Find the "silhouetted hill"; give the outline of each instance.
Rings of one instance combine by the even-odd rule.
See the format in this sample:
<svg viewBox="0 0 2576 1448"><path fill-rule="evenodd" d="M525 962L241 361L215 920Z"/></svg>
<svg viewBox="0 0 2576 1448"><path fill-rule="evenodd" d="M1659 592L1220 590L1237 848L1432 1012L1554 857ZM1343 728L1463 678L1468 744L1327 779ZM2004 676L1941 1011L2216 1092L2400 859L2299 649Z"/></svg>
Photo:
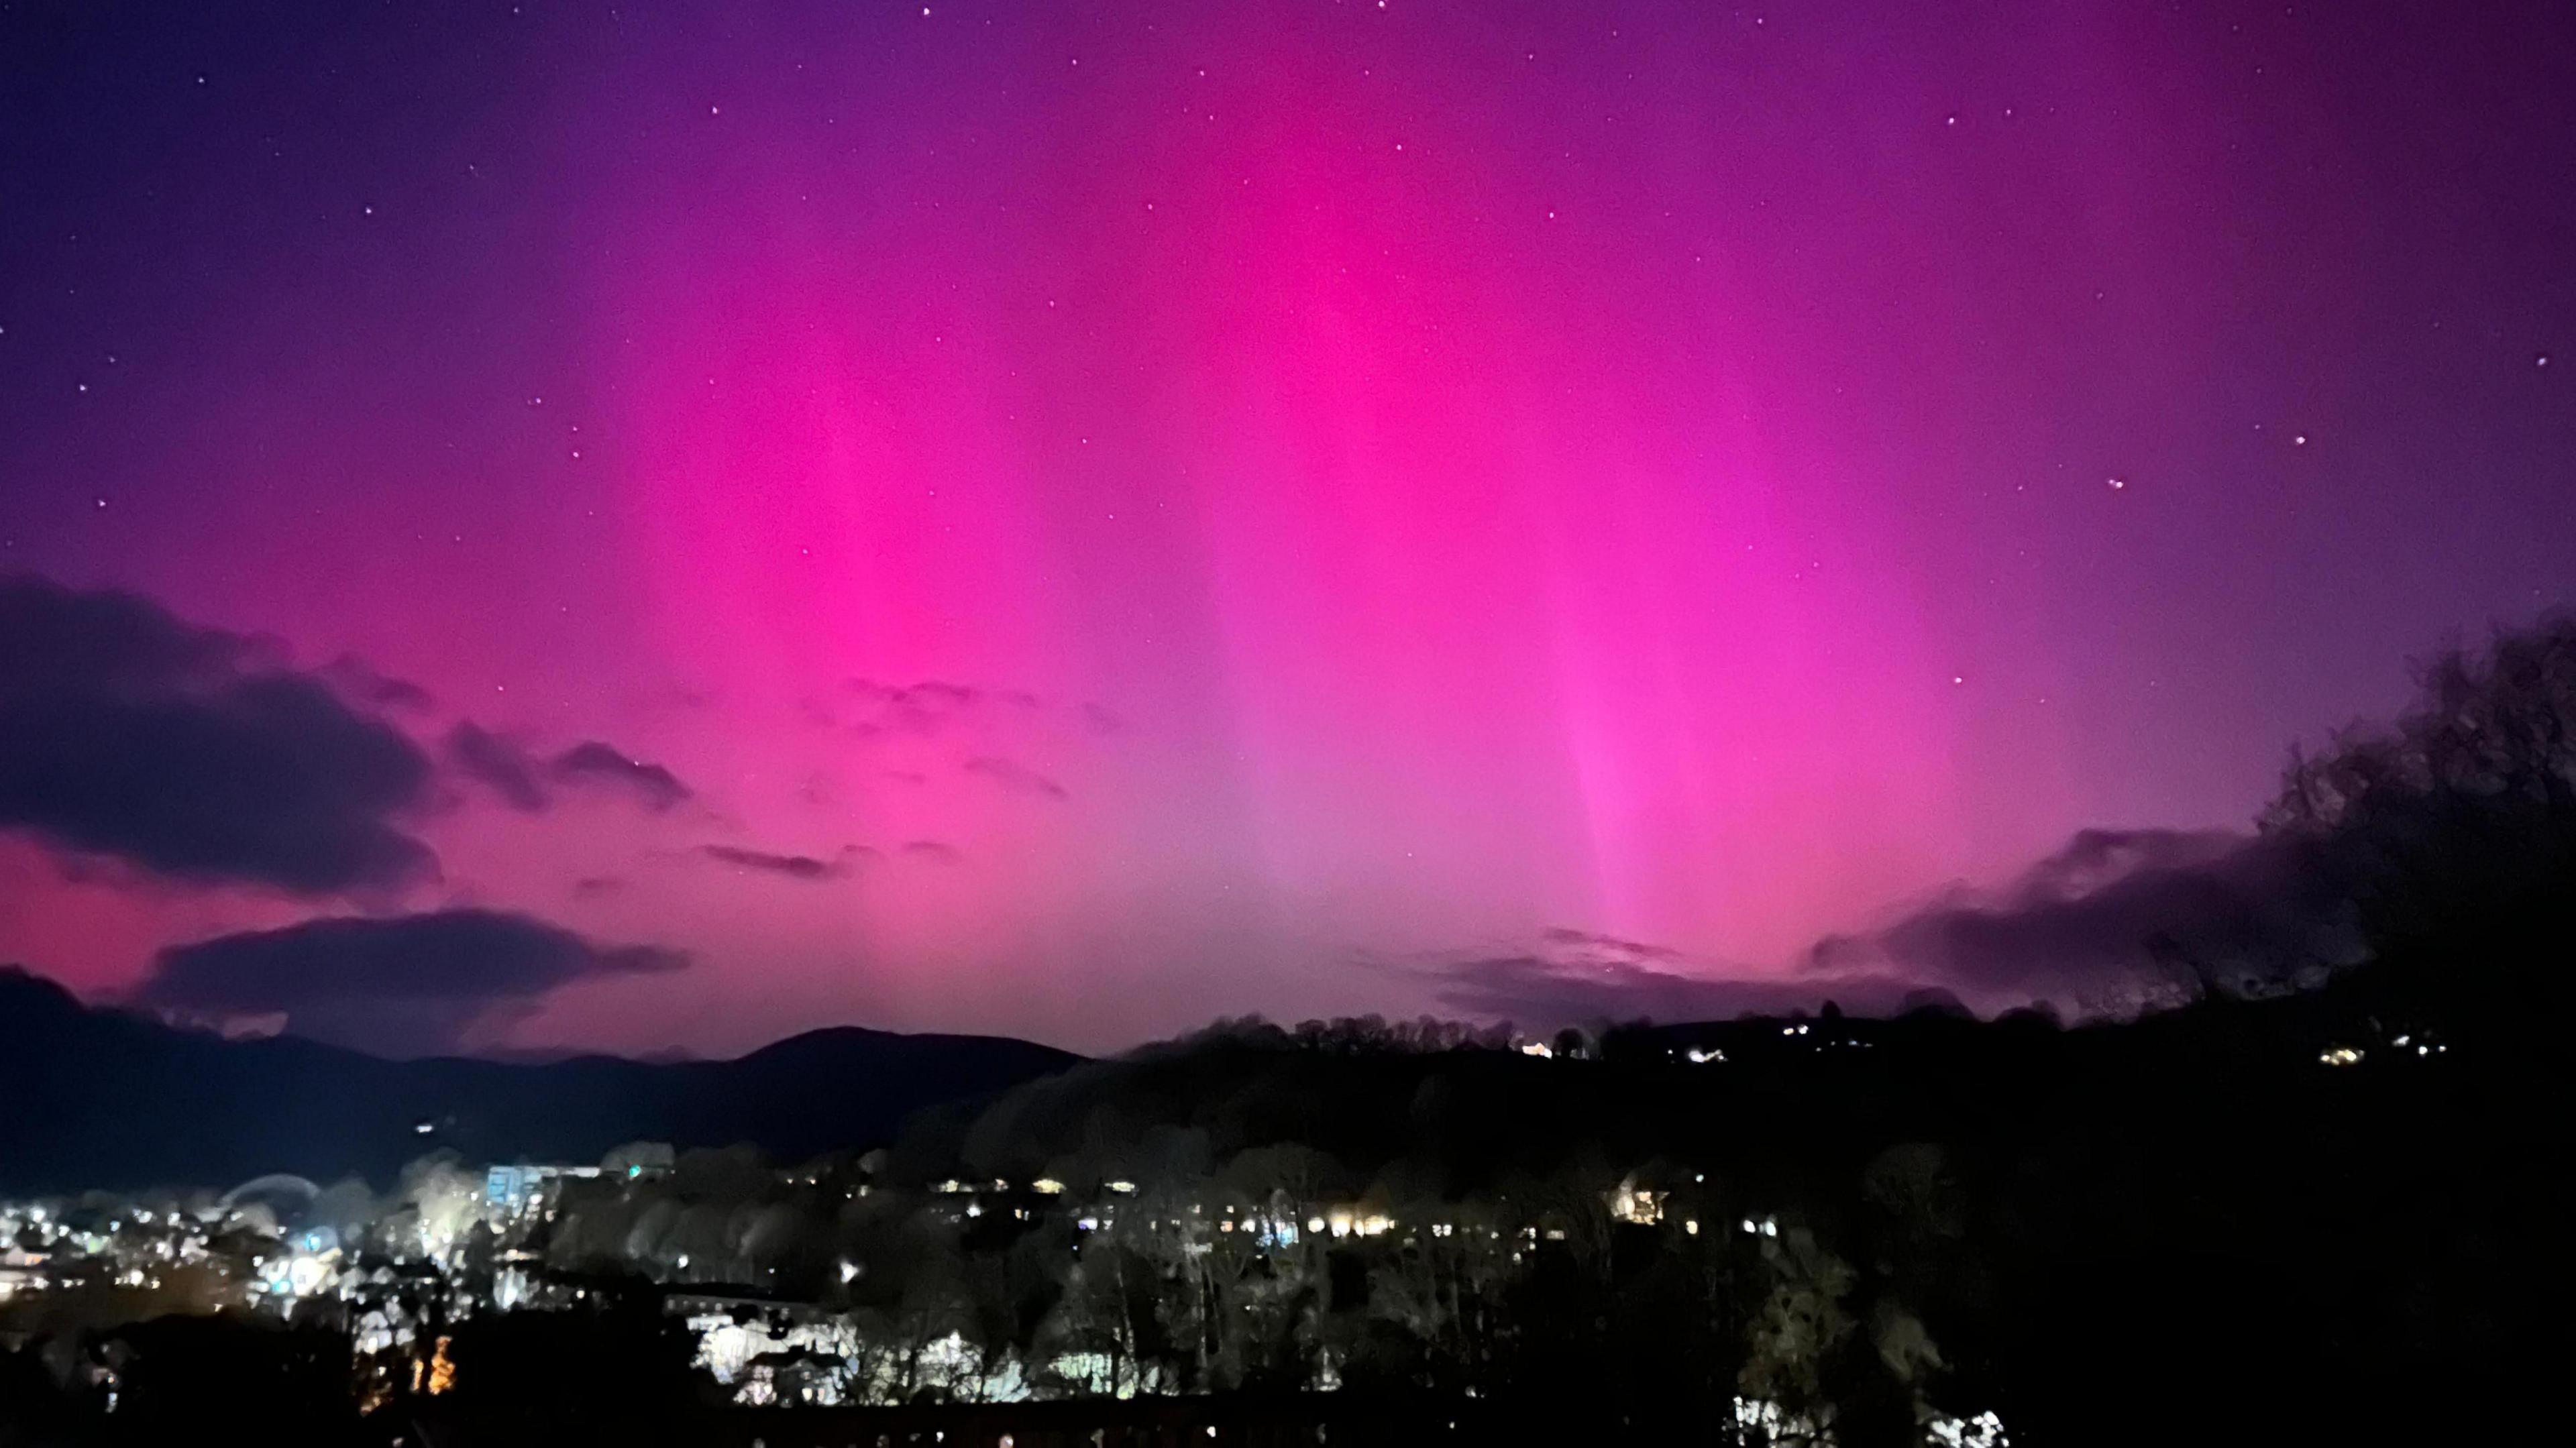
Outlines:
<svg viewBox="0 0 2576 1448"><path fill-rule="evenodd" d="M792 1037L734 1060L651 1063L595 1055L536 1065L453 1058L392 1061L292 1037L237 1041L82 1004L57 984L13 967L0 967L0 1193L175 1184L225 1185L268 1171L288 1171L323 1180L358 1172L383 1185L405 1161L444 1146L473 1159L591 1161L622 1142L653 1139L683 1146L750 1142L785 1160L888 1141L906 1117L925 1106L987 1095L1073 1065L1079 1057L1022 1040L832 1028Z"/></svg>
<svg viewBox="0 0 2576 1448"><path fill-rule="evenodd" d="M2455 1417L2500 1410L2549 1378L2550 1313L2567 1277L2553 1253L2568 1074L2554 1014L2426 992L2414 973L2369 964L2295 995L2204 998L2136 1020L2065 1027L2038 1010L1982 1022L1934 1007L1883 1020L1821 1016L1610 1029L1567 1060L1370 1020L1285 1028L1242 1022L1069 1070L976 1106L923 1112L889 1156L880 1185L1046 1175L1112 1201L1135 1182L1131 1213L1174 1220L1247 1202L1384 1214L1388 1245L1309 1233L1326 1262L1303 1279L1269 1266L1191 1277L1206 1251L1176 1230L1107 1238L1152 1280L1216 1284L1166 1359L1193 1372L1201 1331L1250 1333L1285 1282L1309 1294L1297 1340L1359 1343L1338 1365L1346 1389L1451 1384L1572 1442L1605 1402L1635 1415L1634 1441L1707 1441L1749 1382L1787 1382L1767 1365L1783 1343L1835 1402L1843 1444L1926 1442L1884 1348L1900 1320L1939 1350L1933 1388L1951 1409L1999 1412L2016 1443L2182 1442L2208 1424L2226 1441L2460 1442ZM1509 1329L1452 1351L1472 1313L1448 1309L1454 1291ZM1477 1226L1531 1234L1506 1260L1473 1246ZM1659 1192L1653 1228L1616 1215L1632 1187ZM1191 1293L1165 1293L1162 1311L1193 1312ZM986 1270L949 1265L931 1286ZM1689 1427L1641 1431L1660 1412Z"/></svg>

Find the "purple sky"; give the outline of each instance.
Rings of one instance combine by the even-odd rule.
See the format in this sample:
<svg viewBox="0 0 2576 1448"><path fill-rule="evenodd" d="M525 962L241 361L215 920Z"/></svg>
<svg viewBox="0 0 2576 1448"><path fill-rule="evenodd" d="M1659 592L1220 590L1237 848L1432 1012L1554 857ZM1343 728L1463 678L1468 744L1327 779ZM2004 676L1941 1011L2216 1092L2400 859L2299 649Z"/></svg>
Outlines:
<svg viewBox="0 0 2576 1448"><path fill-rule="evenodd" d="M541 925L543 972L442 1014L442 1044L731 1050L823 1022L998 1031L1104 1049L1233 1012L1420 1011L1459 960L1780 980L1819 936L1881 923L1954 881L2005 882L2085 827L2240 827L2295 740L2402 700L2408 655L2576 594L2576 329L2576 28L2563 5L1333 3L525 4L440 7L21 6L0 15L0 572L148 597L187 628L272 640L209 668L318 681L431 766L361 810L436 863L322 881L257 855L194 868L152 842L80 830L82 800L0 798L0 953L110 998L178 968L156 952L331 915L487 910ZM213 699L203 673L115 685Z"/></svg>

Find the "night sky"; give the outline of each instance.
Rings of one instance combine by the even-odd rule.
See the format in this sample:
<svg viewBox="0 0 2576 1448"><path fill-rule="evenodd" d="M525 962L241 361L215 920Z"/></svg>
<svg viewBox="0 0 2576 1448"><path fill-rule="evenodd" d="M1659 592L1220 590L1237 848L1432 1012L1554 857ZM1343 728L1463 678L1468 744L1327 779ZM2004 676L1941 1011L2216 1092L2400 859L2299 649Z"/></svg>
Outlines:
<svg viewBox="0 0 2576 1448"><path fill-rule="evenodd" d="M2403 701L2410 655L2576 599L2576 23L2561 4L1726 3L494 3L0 6L0 951L97 998L260 1017L388 1050L576 1046L733 1052L820 1023L1004 1032L1100 1050L1236 1013L1550 1009L1550 983L1638 984L1686 1007L1813 989L1819 936L1874 929L1969 883L2080 893L2127 869L2224 856L2298 741Z"/></svg>

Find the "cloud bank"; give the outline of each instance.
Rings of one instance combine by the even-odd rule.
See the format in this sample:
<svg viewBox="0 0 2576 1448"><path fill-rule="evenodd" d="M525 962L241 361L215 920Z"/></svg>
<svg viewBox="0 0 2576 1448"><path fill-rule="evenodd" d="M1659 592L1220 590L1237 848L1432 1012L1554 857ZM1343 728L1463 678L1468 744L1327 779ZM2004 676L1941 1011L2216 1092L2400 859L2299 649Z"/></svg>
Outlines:
<svg viewBox="0 0 2576 1448"><path fill-rule="evenodd" d="M554 756L547 765L549 776L559 783L578 785L599 784L625 790L644 807L664 813L691 798L693 792L666 767L634 758L601 741L583 741Z"/></svg>
<svg viewBox="0 0 2576 1448"><path fill-rule="evenodd" d="M1815 1010L1828 1000L1854 1014L1884 1014L1897 1010L1920 983L1893 975L1870 973L1776 977L1694 972L1686 956L1661 946L1568 929L1554 929L1529 951L1476 956L1397 970L1425 987L1440 1008L1481 1019L1506 1020L1526 1028L1545 1029L1597 1021L1695 1021Z"/></svg>
<svg viewBox="0 0 2576 1448"><path fill-rule="evenodd" d="M511 807L524 813L539 813L554 806L559 788L602 787L625 794L635 803L657 813L666 812L690 798L693 792L666 767L637 759L604 741L582 741L549 758L539 758L516 742L470 721L459 722L446 734L443 753L452 769L485 787Z"/></svg>
<svg viewBox="0 0 2576 1448"><path fill-rule="evenodd" d="M432 1054L458 1049L471 1028L529 1010L552 990L585 979L673 971L689 963L684 953L651 946L607 946L529 916L479 909L453 909L385 918L335 917L307 921L279 929L229 935L164 949L135 995L140 1004L217 1018L283 1014L295 1033L390 1055Z"/></svg>
<svg viewBox="0 0 2576 1448"><path fill-rule="evenodd" d="M436 857L402 822L422 800L432 763L403 732L351 702L326 671L298 671L275 647L245 636L190 625L149 600L123 592L81 592L31 577L0 578L0 829L22 830L68 851L116 858L171 879L261 885L305 896L393 889L437 875Z"/></svg>
<svg viewBox="0 0 2576 1448"><path fill-rule="evenodd" d="M859 846L846 846L835 858L827 859L798 854L776 853L721 844L708 844L700 847L701 854L715 861L741 869L776 875L800 881L821 881L839 878L849 873L854 863L872 853Z"/></svg>
<svg viewBox="0 0 2576 1448"><path fill-rule="evenodd" d="M1828 998L1850 1013L1886 1014L1937 993L1951 993L1989 1011L2045 1000L2080 1009L2121 1013L2208 987L2253 989L2359 961L2364 949L2350 894L2307 842L2232 831L2085 830L1999 889L1957 887L1873 930L1827 937L1809 950L1793 974L1761 975L1697 966L1676 951L1642 942L1570 930L1549 930L1533 950L1453 960L1408 970L1442 1008L1539 1027L1603 1019L1701 1020L1814 1009Z"/></svg>
<svg viewBox="0 0 2576 1448"><path fill-rule="evenodd" d="M2079 1003L2212 982L2234 987L2358 961L2363 947L2349 894L2306 842L2225 831L2087 830L1998 890L1959 888L1875 931L1829 937L1813 947L1805 964L1812 975L1894 972L1987 999L2045 997Z"/></svg>
<svg viewBox="0 0 2576 1448"><path fill-rule="evenodd" d="M1060 782L1008 758L987 755L970 758L962 765L965 771L988 779L1011 791L1061 801L1069 798L1069 792Z"/></svg>

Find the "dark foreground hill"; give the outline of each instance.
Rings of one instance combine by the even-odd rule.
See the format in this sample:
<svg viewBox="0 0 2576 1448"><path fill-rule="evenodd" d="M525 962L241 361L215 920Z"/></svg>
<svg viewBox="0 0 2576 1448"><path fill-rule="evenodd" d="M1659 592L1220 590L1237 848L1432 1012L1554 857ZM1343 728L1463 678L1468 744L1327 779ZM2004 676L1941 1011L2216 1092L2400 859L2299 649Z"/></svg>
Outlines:
<svg viewBox="0 0 2576 1448"><path fill-rule="evenodd" d="M56 984L13 967L0 967L0 1194L185 1184L222 1186L275 1170L328 1180L359 1172L382 1186L406 1161L443 1146L476 1160L592 1161L617 1144L644 1139L684 1146L752 1142L782 1160L884 1142L919 1108L986 1095L1068 1067L1077 1056L1010 1038L899 1034L850 1028L813 1031L728 1061L649 1063L598 1056L531 1065L453 1058L395 1062L291 1037L238 1042L80 1003Z"/></svg>
<svg viewBox="0 0 2576 1448"><path fill-rule="evenodd" d="M1117 1299L1083 1297L1096 1280L1174 1282L1138 1352L1196 1391L1258 1390L1278 1364L1331 1360L1345 1389L1390 1393L1430 1386L1507 1415L1529 1441L1723 1441L1744 1397L1831 1415L1844 1446L1932 1442L1921 1413L1999 1414L2013 1443L2464 1442L2545 1397L2568 1279L2563 1243L2567 1070L2555 1012L2440 989L2416 973L2371 965L2313 991L2253 999L2213 996L2132 1022L2065 1027L2034 1011L1987 1023L1934 1008L1887 1020L1824 1017L1610 1030L1575 1059L1540 1059L1440 1030L1351 1021L1289 1030L1243 1022L1036 1081L979 1106L925 1112L890 1154L879 1183L1051 1176L1085 1201L1089 1182L1135 1182L1098 1199L1171 1224L1243 1210L1383 1221L1382 1236L1327 1235L1257 1260L1162 1229L1084 1240L1064 1294L1031 1331L1119 1322ZM1000 1281L1038 1257L1003 1226L920 1281ZM1624 1435L1600 1427L1609 1404L1632 1418Z"/></svg>

